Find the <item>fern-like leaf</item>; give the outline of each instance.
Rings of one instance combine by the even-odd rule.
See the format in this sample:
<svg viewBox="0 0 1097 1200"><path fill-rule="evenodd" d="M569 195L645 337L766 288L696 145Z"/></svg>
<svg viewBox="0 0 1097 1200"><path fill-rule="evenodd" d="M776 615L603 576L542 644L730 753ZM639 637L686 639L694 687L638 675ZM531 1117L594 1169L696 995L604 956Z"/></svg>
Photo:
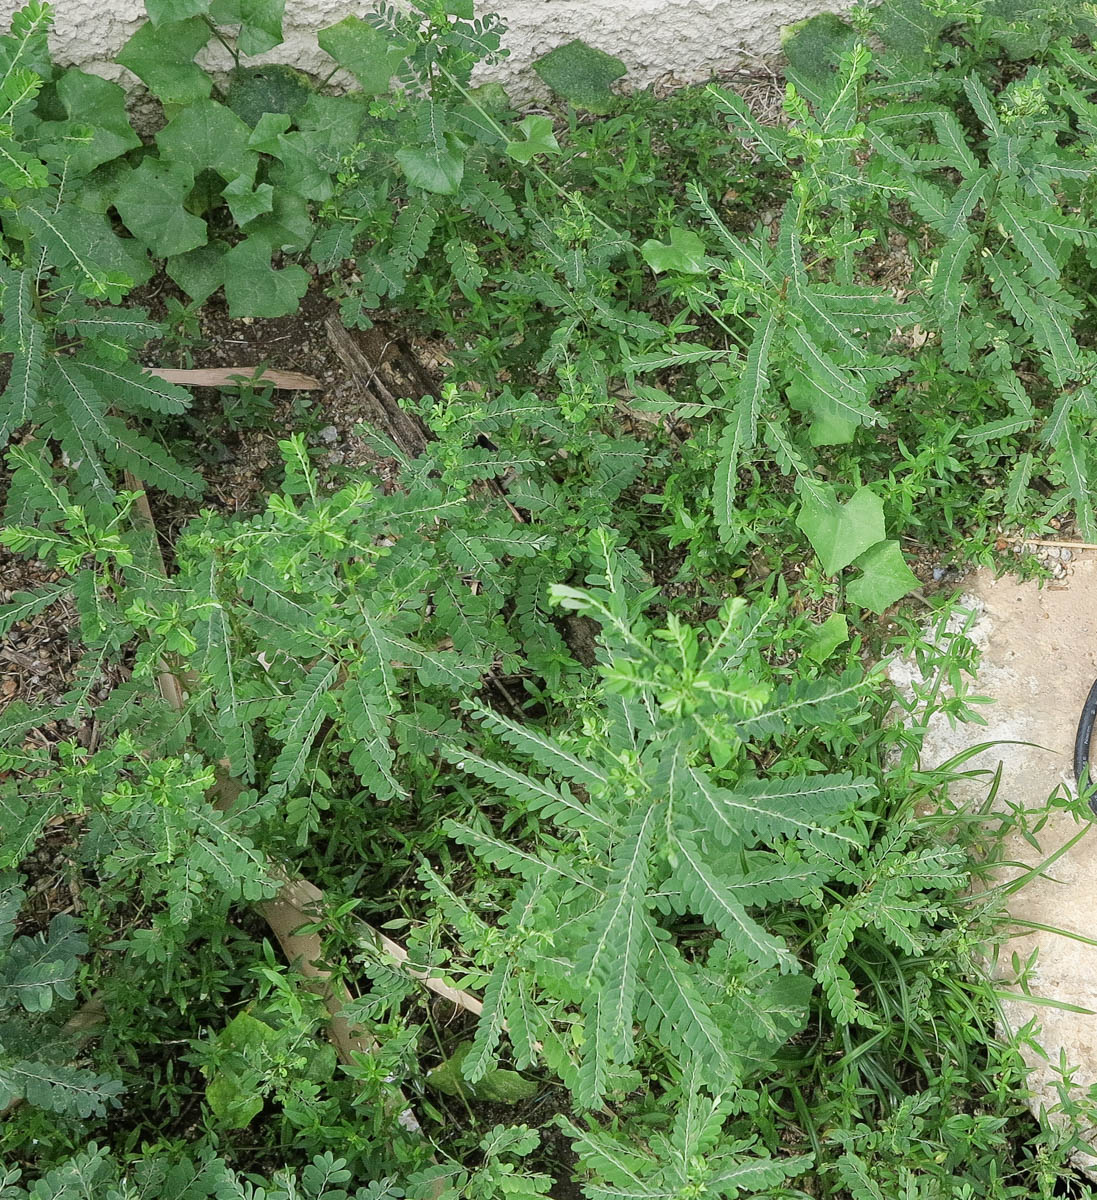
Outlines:
<svg viewBox="0 0 1097 1200"><path fill-rule="evenodd" d="M0 442L6 441L9 436L29 420L42 398L45 333L33 310L34 281L32 272L24 270L4 290L2 316L7 332L13 343L13 354L8 385L0 399Z"/></svg>
<svg viewBox="0 0 1097 1200"><path fill-rule="evenodd" d="M676 878L688 911L696 911L722 933L735 948L762 966L780 966L787 970L795 968L795 961L781 941L770 934L748 915L742 905L727 888L719 874L694 842L686 836L679 834L674 839L673 853L677 869Z"/></svg>
<svg viewBox="0 0 1097 1200"><path fill-rule="evenodd" d="M481 709L474 713L482 722L522 753L538 762L548 770L555 771L586 787L601 788L608 786L609 777L599 766L578 756L547 736L527 726L521 725L491 710Z"/></svg>
<svg viewBox="0 0 1097 1200"><path fill-rule="evenodd" d="M313 667L291 698L277 736L283 745L271 770L267 797L284 796L294 788L303 776L307 759L313 743L326 714L325 698L338 678L340 669L337 663L327 660L320 660Z"/></svg>

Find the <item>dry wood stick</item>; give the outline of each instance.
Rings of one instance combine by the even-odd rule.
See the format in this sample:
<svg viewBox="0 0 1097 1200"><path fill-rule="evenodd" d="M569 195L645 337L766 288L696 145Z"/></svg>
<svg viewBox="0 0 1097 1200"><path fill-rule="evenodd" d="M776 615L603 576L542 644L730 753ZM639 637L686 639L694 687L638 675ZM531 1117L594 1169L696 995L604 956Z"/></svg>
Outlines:
<svg viewBox="0 0 1097 1200"><path fill-rule="evenodd" d="M210 368L176 369L146 367L145 372L166 382L193 387L225 387L247 385L268 385L280 390L320 390L321 384L316 378L300 373L248 366L239 366L226 368Z"/></svg>

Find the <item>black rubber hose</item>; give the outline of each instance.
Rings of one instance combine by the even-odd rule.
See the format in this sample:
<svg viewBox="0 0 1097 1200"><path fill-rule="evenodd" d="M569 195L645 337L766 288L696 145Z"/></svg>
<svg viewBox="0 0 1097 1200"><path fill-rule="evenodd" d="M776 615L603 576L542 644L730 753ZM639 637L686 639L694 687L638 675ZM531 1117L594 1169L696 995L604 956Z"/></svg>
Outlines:
<svg viewBox="0 0 1097 1200"><path fill-rule="evenodd" d="M1077 729L1074 747L1074 771L1076 780L1080 783L1084 772L1089 771L1091 785L1095 782L1093 770L1090 766L1090 749L1094 725L1097 720L1097 681L1095 681L1090 690L1082 710ZM1097 793L1092 793L1089 803L1092 811L1097 815Z"/></svg>

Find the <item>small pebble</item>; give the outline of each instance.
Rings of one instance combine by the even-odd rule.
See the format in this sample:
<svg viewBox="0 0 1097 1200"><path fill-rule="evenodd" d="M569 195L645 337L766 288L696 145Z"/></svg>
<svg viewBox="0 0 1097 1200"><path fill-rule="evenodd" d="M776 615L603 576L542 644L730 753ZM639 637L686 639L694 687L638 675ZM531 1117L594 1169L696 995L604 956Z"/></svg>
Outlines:
<svg viewBox="0 0 1097 1200"><path fill-rule="evenodd" d="M1073 557L1073 552L1068 549L1064 548L1060 550L1060 558L1064 561L1071 561Z"/></svg>
<svg viewBox="0 0 1097 1200"><path fill-rule="evenodd" d="M937 582L941 581L947 573L947 569L943 567L938 566L933 568L932 575L934 581Z"/></svg>
<svg viewBox="0 0 1097 1200"><path fill-rule="evenodd" d="M333 425L329 425L319 431L318 436L320 440L330 445L335 443L339 437L339 430Z"/></svg>

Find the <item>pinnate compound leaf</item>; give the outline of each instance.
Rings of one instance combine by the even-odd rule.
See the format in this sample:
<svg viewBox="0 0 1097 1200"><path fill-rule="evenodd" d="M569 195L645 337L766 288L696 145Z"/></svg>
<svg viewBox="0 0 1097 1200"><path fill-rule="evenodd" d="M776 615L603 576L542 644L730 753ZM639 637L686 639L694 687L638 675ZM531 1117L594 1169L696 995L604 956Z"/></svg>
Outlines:
<svg viewBox="0 0 1097 1200"><path fill-rule="evenodd" d="M777 736L786 733L789 727L803 728L808 725L822 726L843 722L860 704L869 688L864 673L856 668L850 668L837 677L814 679L799 679L779 685L764 708L755 715L743 718L737 722L737 729L742 737ZM840 628L845 628L844 618Z"/></svg>
<svg viewBox="0 0 1097 1200"><path fill-rule="evenodd" d="M862 570L862 575L847 586L847 597L851 602L878 614L882 614L885 610L919 585L919 581L904 560L898 541L884 541L874 546L857 559L855 565Z"/></svg>
<svg viewBox="0 0 1097 1200"><path fill-rule="evenodd" d="M313 668L293 696L287 709L284 722L278 733L283 746L271 770L271 785L269 794L281 796L291 791L303 776L307 759L317 733L326 713L325 697L336 681L340 669L335 663L322 659Z"/></svg>
<svg viewBox="0 0 1097 1200"><path fill-rule="evenodd" d="M725 1088L738 1074L712 1010L704 998L688 966L672 943L664 937L656 937L651 940L650 956L642 967L642 982L637 999L637 1015L649 1033L685 1061L694 1060L705 1078Z"/></svg>
<svg viewBox="0 0 1097 1200"><path fill-rule="evenodd" d="M391 80L409 48L406 43L382 32L355 15L350 15L336 24L320 30L317 35L318 45L340 65L352 73L367 94L380 94L389 90Z"/></svg>
<svg viewBox="0 0 1097 1200"><path fill-rule="evenodd" d="M46 609L68 591L66 587L56 584L44 587L35 592L18 592L13 594L10 602L0 605L0 636L4 636L18 622L30 619Z"/></svg>
<svg viewBox="0 0 1097 1200"><path fill-rule="evenodd" d="M580 39L575 39L539 58L533 63L534 70L549 88L578 107L597 113L608 112L615 99L610 84L626 74L626 66L622 60L590 46Z"/></svg>
<svg viewBox="0 0 1097 1200"><path fill-rule="evenodd" d="M862 486L845 504L838 502L832 485L821 485L805 499L796 524L806 535L819 556L823 571L832 575L842 570L868 549L884 539L885 529L882 502L868 486Z"/></svg>
<svg viewBox="0 0 1097 1200"><path fill-rule="evenodd" d="M760 778L740 780L732 790L717 786L698 768L678 766L675 773L684 796L691 793L687 819L702 827L711 829L719 840L726 844L784 836L819 845L843 844L843 850L858 844L857 840L839 825L843 815L852 810L874 790L867 779L855 777L848 773L780 778Z"/></svg>
<svg viewBox="0 0 1097 1200"><path fill-rule="evenodd" d="M194 173L190 166L180 163L167 164L147 157L124 181L115 198L116 209L128 228L159 257L167 257L185 253L205 244L207 240L206 223L185 209L184 202L194 183Z"/></svg>
<svg viewBox="0 0 1097 1200"><path fill-rule="evenodd" d="M718 1157L712 1163L713 1173L706 1182L714 1194L723 1196L754 1195L776 1188L789 1179L810 1169L814 1162L812 1154L776 1158L761 1157L739 1158L730 1163Z"/></svg>
<svg viewBox="0 0 1097 1200"><path fill-rule="evenodd" d="M198 496L203 490L202 477L176 460L159 443L129 427L117 417L109 416L104 420L109 436L103 445L103 457L174 496Z"/></svg>
<svg viewBox="0 0 1097 1200"><path fill-rule="evenodd" d="M508 958L496 966L483 994L483 1006L472 1045L462 1061L462 1073L465 1079L474 1084L485 1076L492 1067L503 1031L506 1001L511 989L513 966Z"/></svg>
<svg viewBox="0 0 1097 1200"><path fill-rule="evenodd" d="M308 287L309 277L306 271L297 264L291 264L279 270L272 267L270 242L254 234L233 247L224 257L225 290L231 317L247 316L269 318L284 316L296 311L298 304Z"/></svg>
<svg viewBox="0 0 1097 1200"><path fill-rule="evenodd" d="M146 281L152 272L148 257L137 240L117 237L107 216L80 209L76 204L66 203L57 208L50 205L27 204L21 210L20 216L29 224L44 246L49 264L60 267L73 266L81 278L77 291L82 295L95 299L109 298L115 304L130 288Z"/></svg>
<svg viewBox="0 0 1097 1200"><path fill-rule="evenodd" d="M614 1046L627 1042L632 1023L641 956L651 939L651 924L647 912L647 889L652 841L662 805L654 804L627 823L613 854L610 878L605 900L595 912L588 943L584 948L579 966L585 990L590 994L597 990L600 1006L598 1019L605 1022L605 1035Z"/></svg>
<svg viewBox="0 0 1097 1200"><path fill-rule="evenodd" d="M17 938L5 952L0 967L0 1010L18 1005L28 1012L43 1013L51 1009L56 998L72 1000L75 995L73 980L77 970L79 956L87 951L87 942L77 921L68 915L60 914L52 919L47 933Z"/></svg>
<svg viewBox="0 0 1097 1200"><path fill-rule="evenodd" d="M486 725L512 745L520 752L540 763L545 768L564 775L588 788L601 788L609 785L609 777L599 765L582 758L531 726L523 725L490 710L476 710L475 715Z"/></svg>
<svg viewBox="0 0 1097 1200"><path fill-rule="evenodd" d="M719 870L713 868L694 841L686 836L676 836L673 850L677 871L676 877L689 910L698 913L723 934L734 948L762 966L782 965L786 969L794 968L795 962L785 946L748 915L742 904L725 886Z"/></svg>
<svg viewBox="0 0 1097 1200"><path fill-rule="evenodd" d="M2 315L6 332L11 339L12 358L8 385L0 399L0 434L5 438L29 420L39 401L44 361L45 330L33 311L34 279L31 271L24 270L4 288Z"/></svg>
<svg viewBox="0 0 1097 1200"><path fill-rule="evenodd" d="M118 1106L118 1096L124 1091L122 1083L88 1070L66 1066L26 1061L15 1061L0 1067L0 1109L21 1098L32 1106L62 1115L83 1119L106 1116L109 1108Z"/></svg>
<svg viewBox="0 0 1097 1200"><path fill-rule="evenodd" d="M1074 503L1075 517L1084 540L1091 541L1097 536L1095 524L1092 485L1093 474L1093 456L1087 452L1086 440L1073 420L1064 422L1063 430L1054 447L1056 456Z"/></svg>

